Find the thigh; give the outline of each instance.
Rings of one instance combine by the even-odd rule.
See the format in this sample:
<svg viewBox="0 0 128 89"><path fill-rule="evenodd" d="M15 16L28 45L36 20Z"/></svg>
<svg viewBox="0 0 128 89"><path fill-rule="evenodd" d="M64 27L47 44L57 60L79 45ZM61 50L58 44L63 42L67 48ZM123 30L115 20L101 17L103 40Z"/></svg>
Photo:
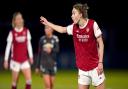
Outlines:
<svg viewBox="0 0 128 89"><path fill-rule="evenodd" d="M91 81L91 77L89 76L88 71L86 72L87 71L83 71L79 69L78 78L78 84L82 86L83 84L83 86L85 85L89 86L87 85L90 85Z"/></svg>
<svg viewBox="0 0 128 89"><path fill-rule="evenodd" d="M50 87L51 83L50 76L49 74L43 74L43 77L44 83L46 87Z"/></svg>
<svg viewBox="0 0 128 89"><path fill-rule="evenodd" d="M51 80L52 85L53 84L55 79L55 76L50 76Z"/></svg>
<svg viewBox="0 0 128 89"><path fill-rule="evenodd" d="M105 89L105 82L101 83L100 85L96 86L96 89Z"/></svg>
<svg viewBox="0 0 128 89"><path fill-rule="evenodd" d="M92 85L97 86L98 86L104 82L105 78L105 77L104 73L103 73L99 75L98 74L97 70L96 69L96 68L92 70L90 74L92 75L90 75L92 79Z"/></svg>
<svg viewBox="0 0 128 89"><path fill-rule="evenodd" d="M19 77L19 72L13 71L12 69L12 82L17 82Z"/></svg>
<svg viewBox="0 0 128 89"><path fill-rule="evenodd" d="M22 72L26 80L31 80L31 69L29 68L27 69L22 69Z"/></svg>
<svg viewBox="0 0 128 89"><path fill-rule="evenodd" d="M78 87L78 89L89 89L89 85L83 85L79 84Z"/></svg>
<svg viewBox="0 0 128 89"><path fill-rule="evenodd" d="M15 72L19 72L20 70L20 63L17 62L13 60L11 60L10 63L10 69Z"/></svg>
<svg viewBox="0 0 128 89"><path fill-rule="evenodd" d="M26 80L31 80L31 72L30 65L28 61L25 61L25 62L21 64L21 68L22 72L25 77Z"/></svg>
<svg viewBox="0 0 128 89"><path fill-rule="evenodd" d="M26 61L22 63L20 67L22 70L27 69L31 68L30 67L30 63L27 61Z"/></svg>

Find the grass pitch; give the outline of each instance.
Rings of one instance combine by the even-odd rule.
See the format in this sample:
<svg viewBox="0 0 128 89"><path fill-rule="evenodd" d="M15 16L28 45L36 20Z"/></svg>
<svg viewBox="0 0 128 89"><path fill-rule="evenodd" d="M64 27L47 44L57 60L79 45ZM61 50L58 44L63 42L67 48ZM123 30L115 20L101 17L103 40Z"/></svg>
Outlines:
<svg viewBox="0 0 128 89"><path fill-rule="evenodd" d="M105 71L106 79L106 89L128 89L128 70L107 70ZM55 81L54 89L77 89L77 70L58 70ZM11 72L9 71L0 71L0 89L10 89L11 83ZM41 78L38 74L37 76L33 71L32 74L32 89L44 89L44 87L42 77ZM24 89L25 85L25 81L23 76L21 72L20 75L18 86L18 89ZM95 88L91 86L91 89L95 89Z"/></svg>

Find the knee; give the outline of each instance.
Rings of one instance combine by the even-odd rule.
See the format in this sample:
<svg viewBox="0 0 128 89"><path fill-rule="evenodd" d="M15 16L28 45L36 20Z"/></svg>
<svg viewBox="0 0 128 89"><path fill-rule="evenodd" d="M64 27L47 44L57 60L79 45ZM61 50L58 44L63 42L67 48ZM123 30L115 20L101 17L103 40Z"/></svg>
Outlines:
<svg viewBox="0 0 128 89"><path fill-rule="evenodd" d="M18 78L12 78L12 84L17 84L18 80Z"/></svg>

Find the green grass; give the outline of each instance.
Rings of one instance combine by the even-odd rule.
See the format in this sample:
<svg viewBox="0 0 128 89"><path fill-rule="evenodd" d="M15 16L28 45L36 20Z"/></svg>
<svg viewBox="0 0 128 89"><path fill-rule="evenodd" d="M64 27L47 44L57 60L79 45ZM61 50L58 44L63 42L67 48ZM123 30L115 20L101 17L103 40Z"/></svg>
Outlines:
<svg viewBox="0 0 128 89"><path fill-rule="evenodd" d="M128 71L118 70L107 70L105 71L106 79L106 89L128 89ZM55 84L55 88L53 89L77 89L77 71L75 70L59 70L56 76ZM11 83L11 72L7 71L0 71L0 89L10 89ZM32 89L44 89L43 81L41 77L38 75L36 75L33 71L32 76ZM20 74L20 77L18 85L18 89L24 89L25 81L22 74ZM91 86L91 89L93 89L95 88Z"/></svg>

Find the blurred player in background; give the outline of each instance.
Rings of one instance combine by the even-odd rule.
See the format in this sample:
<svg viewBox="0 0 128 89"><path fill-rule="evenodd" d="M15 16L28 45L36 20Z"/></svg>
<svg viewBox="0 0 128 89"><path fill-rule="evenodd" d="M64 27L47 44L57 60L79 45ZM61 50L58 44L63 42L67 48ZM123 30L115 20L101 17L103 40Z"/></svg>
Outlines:
<svg viewBox="0 0 128 89"><path fill-rule="evenodd" d="M93 20L88 18L88 13L87 15L88 8L87 4L81 4L79 3L74 5L72 11L72 15L71 17L73 21L73 24L66 27L59 26L52 23L48 21L43 17L39 18L41 19L41 23L48 26L52 28L58 32L63 33L68 33L69 35L73 35L74 44L76 57L76 63L78 68L79 74L77 75L79 75L78 79L79 89L89 89L89 86L91 83L92 80L92 84L97 88L95 89L105 89L105 87L104 82L105 78L103 70L103 56L104 46L102 38L102 33L96 22L96 21Z"/></svg>
<svg viewBox="0 0 128 89"><path fill-rule="evenodd" d="M11 51L11 57L10 64L10 68L12 71L12 88L10 89L17 89L17 86L19 74L20 70L21 70L24 76L26 81L26 85L25 89L31 89L31 72L30 65L29 63L33 64L33 56L31 42L31 36L29 31L27 27L26 29L24 26L24 20L21 13L19 12L17 12L13 14L12 22L13 30L10 31L8 36L7 39L7 44L5 53L4 64L4 68L7 69L8 69L9 65L8 58L9 60L10 49Z"/></svg>
<svg viewBox="0 0 128 89"><path fill-rule="evenodd" d="M39 50L37 62L36 69L37 74L39 71L43 73L40 74L43 74L43 77L45 85L45 89L53 89L53 85L55 77L56 72L57 72L56 57L56 56L59 51L59 40L57 36L53 35L53 29L51 27L47 26L45 26L45 36L43 36L40 38L39 45Z"/></svg>

